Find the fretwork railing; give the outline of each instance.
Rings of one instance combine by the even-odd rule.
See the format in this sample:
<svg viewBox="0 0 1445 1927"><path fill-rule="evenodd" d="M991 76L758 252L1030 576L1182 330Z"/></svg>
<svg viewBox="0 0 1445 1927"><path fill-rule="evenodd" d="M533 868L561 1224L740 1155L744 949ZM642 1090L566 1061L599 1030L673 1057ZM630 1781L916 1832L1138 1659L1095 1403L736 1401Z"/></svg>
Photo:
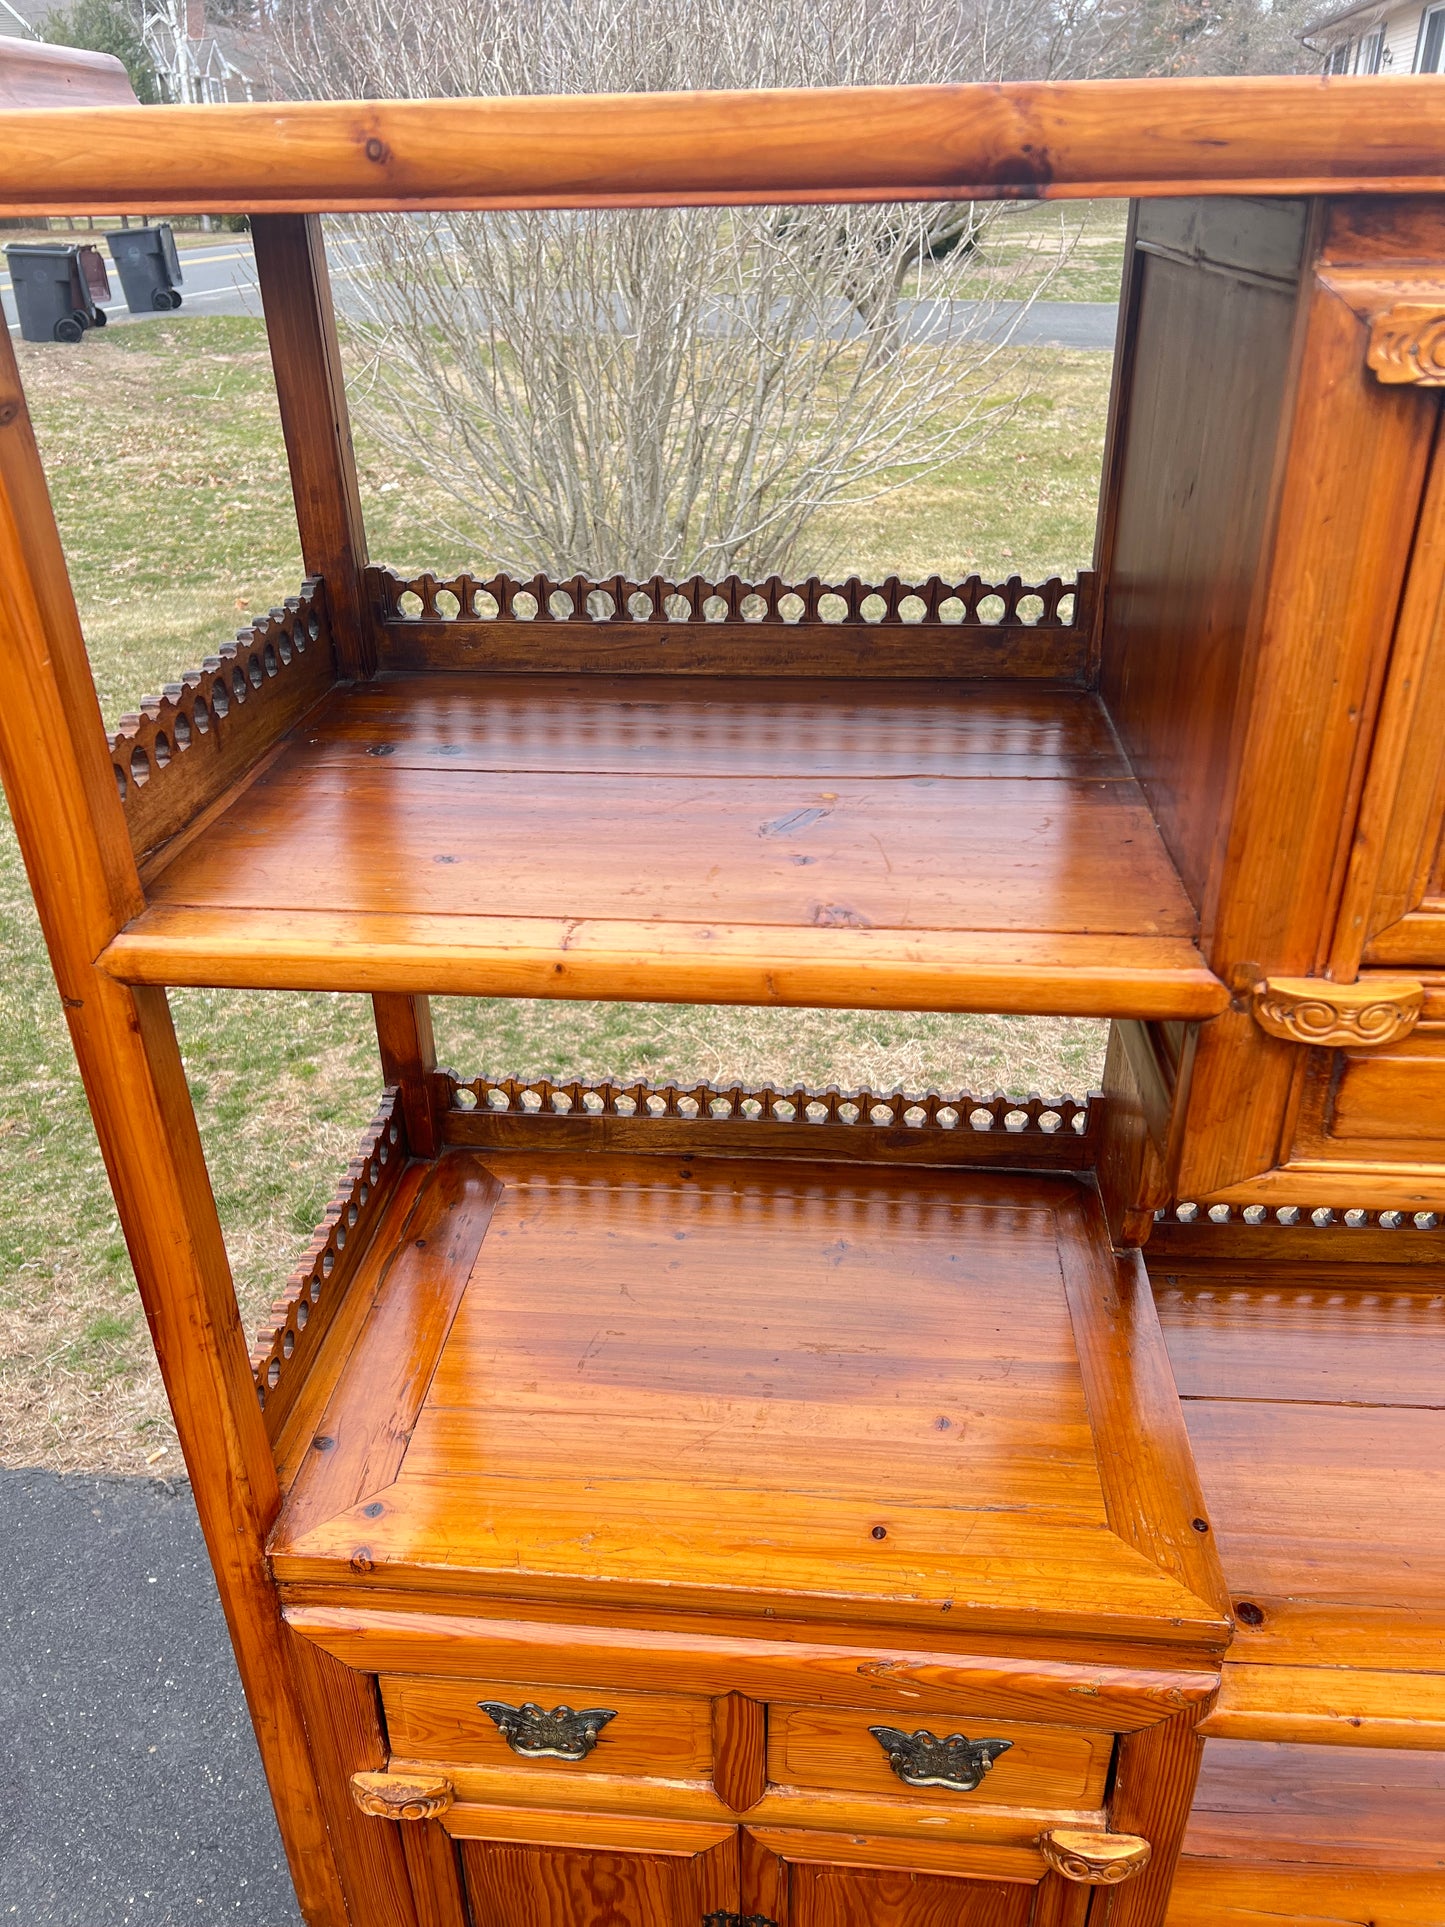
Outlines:
<svg viewBox="0 0 1445 1927"><path fill-rule="evenodd" d="M1020 677L1075 681L1086 672L1093 619L1094 575L1028 583L1016 575L997 583L974 574L956 582L935 576L914 584L892 576L875 585L863 581L704 579L570 578L416 574L410 577L373 567L368 582L383 663L396 667L479 667L568 671L621 670L721 674L847 674Z"/></svg>

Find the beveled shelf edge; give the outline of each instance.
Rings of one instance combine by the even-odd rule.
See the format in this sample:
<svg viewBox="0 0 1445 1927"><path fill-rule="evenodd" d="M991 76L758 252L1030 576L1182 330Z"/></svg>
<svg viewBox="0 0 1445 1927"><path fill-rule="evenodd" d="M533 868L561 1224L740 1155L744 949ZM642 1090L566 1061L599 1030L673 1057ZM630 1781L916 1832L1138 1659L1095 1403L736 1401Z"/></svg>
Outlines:
<svg viewBox="0 0 1445 1927"><path fill-rule="evenodd" d="M271 909L220 910L153 904L110 943L96 961L119 982L149 985L679 1002L1197 1020L1221 1014L1230 995L1186 938L1078 935L1043 932L920 932L480 916Z"/></svg>
<svg viewBox="0 0 1445 1927"><path fill-rule="evenodd" d="M1445 1673L1430 1674L1380 1668L1239 1662L1225 1659L1220 1696L1199 1729L1207 1736L1260 1741L1445 1752Z"/></svg>
<svg viewBox="0 0 1445 1927"><path fill-rule="evenodd" d="M798 1699L834 1706L905 1710L922 1699L966 1709L975 1716L1030 1722L1052 1718L1060 1690L1071 1696L1071 1724L1102 1732L1142 1731L1188 1712L1206 1715L1219 1691L1218 1669L1116 1658L1057 1658L1008 1648L997 1652L945 1645L938 1627L918 1637L877 1640L826 1623L783 1638L774 1622L732 1624L703 1618L634 1624L599 1623L575 1611L545 1607L529 1614L520 1601L469 1602L428 1611L390 1601L335 1603L331 1589L290 1588L282 1612L292 1629L353 1670L368 1673L426 1673L445 1678L517 1677L551 1684L694 1692L736 1687L763 1701Z"/></svg>

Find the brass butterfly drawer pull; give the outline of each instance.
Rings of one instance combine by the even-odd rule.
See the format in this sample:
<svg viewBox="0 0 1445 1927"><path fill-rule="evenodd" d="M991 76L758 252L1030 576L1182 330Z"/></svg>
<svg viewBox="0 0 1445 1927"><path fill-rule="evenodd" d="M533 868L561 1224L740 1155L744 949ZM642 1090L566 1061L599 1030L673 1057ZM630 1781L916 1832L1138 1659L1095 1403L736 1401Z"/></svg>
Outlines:
<svg viewBox="0 0 1445 1927"><path fill-rule="evenodd" d="M476 1703L495 1723L511 1751L526 1758L552 1758L579 1762L591 1752L603 1727L617 1716L615 1710L599 1709L576 1711L562 1704L549 1712L535 1702L526 1702L517 1708L495 1700Z"/></svg>
<svg viewBox="0 0 1445 1927"><path fill-rule="evenodd" d="M909 1734L887 1726L872 1726L869 1731L883 1749L894 1773L908 1785L918 1787L939 1786L962 1792L976 1789L999 1756L1013 1745L1012 1741L993 1738L973 1740L958 1732L940 1739L926 1729Z"/></svg>

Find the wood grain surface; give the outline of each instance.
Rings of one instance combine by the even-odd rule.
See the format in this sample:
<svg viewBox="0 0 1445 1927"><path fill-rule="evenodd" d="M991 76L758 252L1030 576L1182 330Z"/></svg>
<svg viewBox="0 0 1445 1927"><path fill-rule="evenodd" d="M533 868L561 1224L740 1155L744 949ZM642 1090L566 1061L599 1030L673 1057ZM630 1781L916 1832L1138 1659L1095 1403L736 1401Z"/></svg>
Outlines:
<svg viewBox="0 0 1445 1927"><path fill-rule="evenodd" d="M913 772L870 770L866 740L841 744L820 704L805 774L790 771L786 740L807 718L777 717L778 736L744 751L721 730L696 748L660 714L646 748L650 770L576 768L569 722L561 742L518 744L512 758L458 741L437 750L330 741L324 721L299 740L246 791L244 803L151 878L150 900L199 908L317 909L339 900L360 910L438 914L489 905L516 916L598 918L909 930L1052 930L1090 934L1191 937L1197 923L1159 845L1140 793L1120 764L1084 771L1101 719L1085 717L1086 742L1074 753L1066 741L1074 699L1044 737L1047 761L1074 765L1058 776L1042 773L1022 731L959 698L950 769L915 749ZM472 707L487 704L486 686L472 685Z"/></svg>
<svg viewBox="0 0 1445 1927"><path fill-rule="evenodd" d="M271 1546L278 1573L295 1582L332 1578L462 1594L482 1584L562 1598L695 1599L729 1612L776 1600L803 1614L950 1615L949 1624L1064 1626L1176 1643L1221 1639L1225 1621L1156 1559L1189 1525L1162 1520L1158 1543L1111 1529L1097 1462L1124 1413L1100 1401L1090 1422L1074 1327L1091 1309L1064 1292L1059 1253L1095 1239L1070 1180L618 1157L492 1154L484 1169L501 1190L449 1335L435 1328L432 1358L403 1368L430 1382L414 1419L385 1430L390 1484L347 1475L307 1468ZM363 1337L324 1422L338 1467L348 1438L370 1439L379 1409ZM434 1245L452 1240L450 1152L418 1206ZM1159 1337L1134 1331L1135 1376Z"/></svg>
<svg viewBox="0 0 1445 1927"><path fill-rule="evenodd" d="M1173 1272L1157 1291L1160 1314L1238 1623L1220 1702L1206 1729L1228 1737L1361 1748L1437 1749L1445 1735L1445 1564L1440 1551L1445 1512L1445 1300L1433 1271L1375 1282L1367 1266L1357 1284L1345 1263L1292 1278L1263 1265L1246 1283L1236 1261L1218 1281L1205 1266Z"/></svg>
<svg viewBox="0 0 1445 1927"><path fill-rule="evenodd" d="M1334 268L1304 279L1293 350L1293 369L1270 497L1270 535L1253 598L1244 674L1250 702L1232 742L1228 840L1219 853L1215 905L1205 904L1206 955L1227 981L1254 965L1281 975L1310 974L1327 958L1384 677L1386 646L1410 559L1399 531L1415 525L1436 427L1437 407L1422 390L1383 387L1370 376L1363 361L1371 304L1389 301L1393 285L1380 271ZM1288 1115L1300 1058L1298 1048L1267 1036L1251 1017L1233 1011L1200 1034L1178 1179L1179 1195L1204 1199L1276 1165L1288 1151Z"/></svg>
<svg viewBox="0 0 1445 1927"><path fill-rule="evenodd" d="M911 1872L856 1871L822 1865L798 1864L788 1868L786 1927L1029 1927L1035 1891L1032 1887L988 1881L972 1881Z"/></svg>
<svg viewBox="0 0 1445 1927"><path fill-rule="evenodd" d="M517 1619L499 1602L482 1618L474 1605L464 1612L336 1603L330 1590L293 1595L285 1615L293 1629L361 1672L430 1674L456 1680L489 1674L548 1682L587 1681L589 1693L618 1684L638 1690L722 1695L735 1686L755 1698L855 1708L891 1722L921 1700L950 1709L949 1718L1057 1722L1091 1733L1130 1731L1171 1717L1185 1706L1204 1712L1218 1688L1217 1673L1154 1669L1103 1660L1070 1662L1047 1654L1048 1641L1031 1638L1028 1657L985 1653L966 1647L926 1652L875 1637L863 1644L839 1630L779 1626L777 1622L702 1630L690 1616L649 1613L647 1620L597 1624L584 1609L553 1605L547 1618Z"/></svg>
<svg viewBox="0 0 1445 1927"><path fill-rule="evenodd" d="M352 1285L364 1302L370 1286L375 1300L346 1363L346 1373L327 1407L291 1490L288 1520L327 1516L338 1506L353 1505L391 1483L405 1456L435 1358L449 1328L500 1191L496 1181L469 1153L432 1168L392 1246L373 1241Z"/></svg>
<svg viewBox="0 0 1445 1927"><path fill-rule="evenodd" d="M0 213L15 214L101 206L182 212L768 201L1027 198L1200 192L1348 192L1353 188L1441 190L1445 183L1437 136L1442 90L1435 77L1229 79L827 89L555 99L229 105L223 109L90 109L83 142L64 114L30 113L0 140Z"/></svg>
<svg viewBox="0 0 1445 1927"><path fill-rule="evenodd" d="M1185 259L1142 249L1134 264L1126 410L1115 424L1107 530L1106 618L1101 625L1101 689L1191 900L1202 910L1210 899L1228 821L1227 794L1259 556L1266 539L1269 496L1290 356L1295 298L1285 274L1298 272L1298 232L1292 263L1284 251L1263 280L1258 249L1249 278L1201 253ZM1209 252L1230 255L1260 222L1257 202L1220 204ZM1233 432L1218 433L1222 417Z"/></svg>
<svg viewBox="0 0 1445 1927"><path fill-rule="evenodd" d="M968 1738L1002 1738L1011 1742L973 1793L954 1793L945 1788L911 1788L893 1772L883 1747L868 1729L880 1721L877 1712L776 1704L769 1708L769 1779L777 1785L852 1791L924 1804L1085 1808L1102 1807L1113 1747L1103 1738L1059 1728L1026 1727L999 1720L962 1722L956 1713L924 1699L887 1722L911 1733L925 1728L941 1738L967 1726Z"/></svg>
<svg viewBox="0 0 1445 1927"><path fill-rule="evenodd" d="M155 905L110 941L97 962L120 983L393 992L733 1004L1187 1018L1205 1018L1227 1006L1228 994L1189 939L979 931L940 933L857 929L524 918L487 914L361 913L338 902L332 909L309 911L238 911Z"/></svg>
<svg viewBox="0 0 1445 1927"><path fill-rule="evenodd" d="M1311 1666L1225 1661L1220 1699L1201 1726L1206 1735L1226 1738L1401 1749L1445 1753L1445 1672L1390 1672L1358 1666Z"/></svg>
<svg viewBox="0 0 1445 1927"><path fill-rule="evenodd" d="M705 1697L481 1678L464 1682L384 1675L381 1690L392 1754L440 1762L498 1767L523 1772L552 1782L552 1801L566 1801L568 1782L593 1774L625 1774L706 1781L712 1774L711 1702ZM563 1703L577 1710L602 1706L617 1715L604 1726L592 1751L581 1760L525 1759L510 1749L493 1720L478 1707L482 1699L517 1706L531 1700L550 1710Z"/></svg>
<svg viewBox="0 0 1445 1927"><path fill-rule="evenodd" d="M690 1857L596 1852L581 1854L546 1848L465 1840L461 1850L473 1927L613 1927L622 1922L647 1922L649 1927L696 1927L705 1913L737 1906L737 1846L731 1841Z"/></svg>
<svg viewBox="0 0 1445 1927"><path fill-rule="evenodd" d="M117 974L158 967L170 982L202 973L293 981L341 971L369 990L461 987L559 995L707 996L735 1000L1023 1006L1199 1015L1225 1000L1193 947L1196 920L1095 698L1004 683L901 692L894 686L692 683L594 681L584 694L541 678L389 677L367 692L342 692L219 819L147 880L151 909L110 953Z"/></svg>
<svg viewBox="0 0 1445 1927"><path fill-rule="evenodd" d="M455 1837L524 1840L539 1844L570 1844L567 1815L577 1822L579 1844L620 1847L629 1843L664 1846L677 1829L687 1830L679 1838L688 1850L722 1837L738 1818L707 1778L683 1777L671 1772L665 1745L663 1762L655 1773L582 1771L571 1761L511 1758L511 1765L445 1762L398 1753L389 1757L393 1772L417 1776L444 1770L457 1799L442 1822ZM656 1841L648 1841L648 1828L656 1829Z"/></svg>
<svg viewBox="0 0 1445 1927"><path fill-rule="evenodd" d="M318 215L256 214L250 223L256 273L266 324L305 572L323 579L338 664L345 678L364 677L374 669L376 654L369 604L361 589L367 549L324 237Z"/></svg>
<svg viewBox="0 0 1445 1927"><path fill-rule="evenodd" d="M1211 1739L1207 1743L1186 1839L1186 1853L1192 1858L1356 1866L1374 1871L1415 1869L1445 1874L1445 1758L1415 1752L1266 1744Z"/></svg>
<svg viewBox="0 0 1445 1927"><path fill-rule="evenodd" d="M768 1710L764 1702L734 1690L714 1697L712 1704L713 1781L718 1794L735 1812L744 1813L763 1795L767 1781L767 1730Z"/></svg>
<svg viewBox="0 0 1445 1927"><path fill-rule="evenodd" d="M38 41L8 36L0 43L0 109L34 109L137 104L131 80L123 64L114 56L70 47L54 47Z"/></svg>

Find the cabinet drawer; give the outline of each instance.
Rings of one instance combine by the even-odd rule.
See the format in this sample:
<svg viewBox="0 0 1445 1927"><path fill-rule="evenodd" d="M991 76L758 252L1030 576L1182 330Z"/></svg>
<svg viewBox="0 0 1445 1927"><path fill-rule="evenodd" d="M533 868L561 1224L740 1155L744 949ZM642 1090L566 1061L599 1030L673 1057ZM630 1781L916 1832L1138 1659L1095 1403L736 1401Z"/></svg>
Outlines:
<svg viewBox="0 0 1445 1927"><path fill-rule="evenodd" d="M1418 1140L1439 1147L1445 1140L1445 1034L1433 1026L1406 1038L1390 1051L1338 1053L1334 1063L1328 1113L1328 1128L1331 1139L1351 1142Z"/></svg>
<svg viewBox="0 0 1445 1927"><path fill-rule="evenodd" d="M704 1697L496 1681L383 1676L380 1683L392 1755L457 1767L531 1771L555 1781L560 1798L566 1782L592 1776L641 1776L663 1780L706 1781L712 1773L711 1702ZM559 1709L570 1709L574 1719L548 1720ZM588 1714L609 1713L607 1720L587 1722Z"/></svg>
<svg viewBox="0 0 1445 1927"><path fill-rule="evenodd" d="M905 1714L776 1704L769 1711L768 1776L771 1785L919 1801L1072 1810L1095 1810L1103 1805L1113 1741L1110 1736L1067 1729L960 1716L958 1712L920 1706ZM940 1742L960 1733L967 1740L1008 1742L986 1768L970 1761L962 1747L945 1756L914 1735L930 1735ZM981 1775L972 1790L937 1783L938 1777L966 1779ZM907 1779L890 1762L890 1752L900 1757ZM888 1737L894 1732L905 1736L901 1743Z"/></svg>

